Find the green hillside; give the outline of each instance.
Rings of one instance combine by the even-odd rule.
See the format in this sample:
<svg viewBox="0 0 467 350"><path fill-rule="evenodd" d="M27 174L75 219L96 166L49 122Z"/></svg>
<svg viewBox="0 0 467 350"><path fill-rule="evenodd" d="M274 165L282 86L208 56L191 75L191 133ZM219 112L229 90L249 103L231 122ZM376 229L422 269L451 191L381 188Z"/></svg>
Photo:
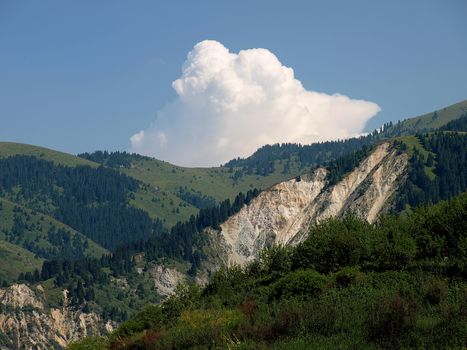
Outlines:
<svg viewBox="0 0 467 350"><path fill-rule="evenodd" d="M401 129L403 132L424 131L440 128L450 122L459 118L463 115L467 113L467 100L454 104L436 111L432 112L416 117L407 119L401 122Z"/></svg>
<svg viewBox="0 0 467 350"><path fill-rule="evenodd" d="M241 169L229 169L225 167L207 168L188 168L176 166L156 159L147 158L147 159L133 161L131 167L121 169L122 172L149 185L146 189L142 190L142 196L137 196L132 203L160 218L166 218L170 224L187 218L198 211L198 208L184 199L183 193L189 193L195 197L207 197L218 203L226 198L233 199L240 192L246 193L249 189L258 188L265 189L276 183L286 180L300 173L298 168L292 169L285 173L282 172L283 168L279 165L277 170L267 176L262 176L254 174L243 174L239 176ZM180 212L174 214L173 210L178 208ZM152 193L151 199L144 197Z"/></svg>
<svg viewBox="0 0 467 350"><path fill-rule="evenodd" d="M202 208L210 207L228 198L232 201L239 192L245 193L254 188L265 189L276 183L289 179L307 170L294 161L286 167L282 161L277 161L272 172L265 175L245 172L241 167L186 168L178 166L152 158L123 152L104 152L98 151L90 154L86 153L78 156L95 161L105 166L110 167L139 181L143 184L134 195L130 202L133 206L147 211L153 219L157 218L162 220L168 227L181 220L185 220L194 215Z"/></svg>
<svg viewBox="0 0 467 350"><path fill-rule="evenodd" d="M282 168L268 176L249 175L238 176L237 169L217 168L189 168L179 167L156 159L138 156L131 159L131 167L120 166L115 169L142 182L143 186L138 189L131 198L130 204L147 212L152 219L160 219L165 225L170 226L197 213L200 207L199 202L204 202L210 206L227 198L234 199L239 192L245 192L253 188L265 188L298 174L299 170L295 169L294 173L281 173ZM98 163L69 154L37 146L8 142L0 142L0 158L18 155L32 156L58 164L72 167L83 166L99 167ZM40 203L36 202L33 207L47 209L50 203Z"/></svg>
<svg viewBox="0 0 467 350"><path fill-rule="evenodd" d="M62 152L49 149L43 147L25 144L10 142L0 142L0 158L18 155L24 155L37 157L41 159L52 161L57 164L68 166L88 165L89 166L94 167L98 166L98 164L82 158L69 154Z"/></svg>
<svg viewBox="0 0 467 350"><path fill-rule="evenodd" d="M20 273L31 272L31 273L36 269L40 271L42 265L43 259L39 258L33 253L15 244L0 239L0 261L2 262L2 266L0 270L0 283L4 282L8 283L17 279Z"/></svg>
<svg viewBox="0 0 467 350"><path fill-rule="evenodd" d="M32 157L16 157L0 160L0 182L9 201L2 201L3 222L6 227L3 238L19 246L41 252L38 248L50 249L49 228L45 228L48 218L41 221L39 208L35 211L23 208L41 201L51 201L50 214L111 250L112 254L103 258L65 259L48 257L42 266L39 275L25 275L18 280L46 285L48 294L59 296L60 289L67 288L70 292L70 306L98 312L106 320L122 321L146 304L159 302L161 298L156 291L153 278L157 264L184 266L181 271L188 275L187 280L194 281L201 262L206 258L204 246L209 240L203 233L206 227L217 228L222 221L237 211L253 197L245 197L202 210L193 221L182 222L168 230L162 228L157 221L151 221L146 213L136 212L126 204L153 204L153 213L160 215L163 204L173 199L170 212L175 219L182 216L182 210L188 210L187 201L192 200L185 191L191 191L206 201L208 195L188 186L192 184L218 186L229 179L233 182L229 185L237 190L246 178L276 181L275 176L290 176L284 170L286 164L276 159L273 173L267 176L252 174L240 168L185 169L162 162L129 156L133 160L125 166L89 168L85 167L56 167L52 163ZM462 175L467 164L458 157L467 149L465 135L457 133L439 132L417 137L403 137L398 139L400 150L411 155L410 185L401 192L398 208L413 207L421 203L438 202L466 190ZM338 179L353 168L370 148L366 147L356 153L347 155L329 165ZM181 191L174 178L186 182ZM434 179L428 177L427 166L432 172ZM429 167L429 154L435 159ZM158 175L153 179L151 166ZM244 174L239 177L234 175L241 170ZM175 207L177 197L182 206ZM458 160L452 165L453 153ZM52 241L57 242L56 235L52 233ZM60 298L56 297L53 302L59 304ZM264 283L268 284L268 276L264 276ZM295 172L301 169L289 167ZM165 197L164 202L157 200Z"/></svg>
<svg viewBox="0 0 467 350"><path fill-rule="evenodd" d="M97 244L72 228L45 214L21 206L3 198L0 198L0 240L5 241L28 250L32 253L41 258L54 258L61 257L66 258L99 257L109 252Z"/></svg>

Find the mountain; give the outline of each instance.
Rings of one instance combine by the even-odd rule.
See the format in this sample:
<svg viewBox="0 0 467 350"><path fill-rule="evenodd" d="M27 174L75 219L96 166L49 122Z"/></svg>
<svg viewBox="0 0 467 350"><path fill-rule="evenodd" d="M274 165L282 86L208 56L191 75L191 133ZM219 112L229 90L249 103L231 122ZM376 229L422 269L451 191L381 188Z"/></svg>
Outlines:
<svg viewBox="0 0 467 350"><path fill-rule="evenodd" d="M222 224L220 232L214 236L222 242L218 245L225 247L227 258L226 265L237 264L243 265L248 261L258 259L262 250L273 245L287 245L299 243L306 238L309 226L313 223L322 221L330 217L342 217L351 213L371 223L375 222L382 212L389 211L393 197L403 182L409 162L409 155L400 152L389 142L383 142L375 147L356 167L333 185L329 185L328 181L330 170L321 166L312 172L291 180L278 184L263 192L247 206L241 209L239 213L232 216Z"/></svg>
<svg viewBox="0 0 467 350"><path fill-rule="evenodd" d="M257 349L463 349L467 336L466 290L467 286L467 254L464 246L467 236L467 193L463 194L448 201L420 208L411 212L383 218L377 225L351 216L327 219L308 228L308 238L295 246L277 246L263 252L260 259L251 262L242 268L237 265L219 270L204 287L193 285L181 288L164 303L147 307L106 337L85 339L69 346L69 350L103 349Z"/></svg>
<svg viewBox="0 0 467 350"><path fill-rule="evenodd" d="M306 239L310 225L334 217L344 217L351 214L372 224L384 214L399 212L421 204L434 203L444 199L448 199L467 190L467 138L466 134L438 132L417 137L407 136L381 142L370 148L365 148L358 152L331 163L326 167L319 167L311 172L274 186L262 192L247 205L220 225L220 229L216 230L209 228L205 232L209 238L207 253L211 258L205 260L204 270L200 268L200 276L207 276L220 266L236 264L242 265L259 258L262 251L274 245L295 245Z"/></svg>
<svg viewBox="0 0 467 350"><path fill-rule="evenodd" d="M45 335L35 346L40 349L58 348L85 335L101 334L107 328L123 321L147 304L158 303L173 292L178 283L207 282L221 267L234 263L244 265L262 256L262 252L276 244L299 245L307 239L310 226L333 217L344 218L350 214L372 223L389 213L409 213L418 205L446 200L466 190L466 135L463 131L465 115L458 107L456 120L444 118L442 129L414 135L388 123L383 130L362 138L308 146L292 145L263 147L273 168L237 163L215 168L183 168L150 158L123 152L97 152L75 156L33 146L8 143L0 143L0 252L13 262L0 270L0 275L5 286L0 293L3 308L0 326L0 345L10 349L20 342L31 348L38 333ZM57 321L65 325L58 333L52 330ZM22 296L34 301L21 305Z"/></svg>
<svg viewBox="0 0 467 350"><path fill-rule="evenodd" d="M38 146L24 144L11 142L0 142L0 158L10 157L19 155L36 157L40 159L51 161L58 165L68 166L72 167L80 165L84 166L97 167L99 164L69 154Z"/></svg>
<svg viewBox="0 0 467 350"><path fill-rule="evenodd" d="M458 103L446 107L439 110L416 117L407 119L392 125L393 130L405 135L426 132L442 128L442 127L451 122L458 119L463 116L467 116L467 99Z"/></svg>

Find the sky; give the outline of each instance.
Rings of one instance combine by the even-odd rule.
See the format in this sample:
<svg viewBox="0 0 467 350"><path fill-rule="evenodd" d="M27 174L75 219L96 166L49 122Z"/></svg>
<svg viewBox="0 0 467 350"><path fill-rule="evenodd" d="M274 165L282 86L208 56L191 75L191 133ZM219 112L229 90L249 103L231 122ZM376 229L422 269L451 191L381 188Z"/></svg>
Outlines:
<svg viewBox="0 0 467 350"><path fill-rule="evenodd" d="M304 143L352 135L372 130L383 123L426 113L467 98L467 2L463 0L430 1L259 1L51 1L0 1L0 140L35 144L72 153L97 150L127 150L151 155L183 165L217 165L230 157L245 156L263 143L295 141Z"/></svg>

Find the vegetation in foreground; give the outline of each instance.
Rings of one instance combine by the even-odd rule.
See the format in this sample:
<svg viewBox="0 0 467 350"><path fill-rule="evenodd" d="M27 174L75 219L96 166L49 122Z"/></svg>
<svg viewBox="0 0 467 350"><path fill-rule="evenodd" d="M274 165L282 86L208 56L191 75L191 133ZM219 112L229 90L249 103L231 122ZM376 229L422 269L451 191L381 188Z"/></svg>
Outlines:
<svg viewBox="0 0 467 350"><path fill-rule="evenodd" d="M88 338L69 346L70 350L91 349L409 349L463 349L467 341L467 192L449 201L384 218L377 225L371 225L350 216L342 220L332 219L312 227L308 240L295 247L275 247L263 252L261 259L243 268L235 266L218 272L204 289L194 285L180 287L174 295L161 305L150 306L124 323L114 332L103 338Z"/></svg>

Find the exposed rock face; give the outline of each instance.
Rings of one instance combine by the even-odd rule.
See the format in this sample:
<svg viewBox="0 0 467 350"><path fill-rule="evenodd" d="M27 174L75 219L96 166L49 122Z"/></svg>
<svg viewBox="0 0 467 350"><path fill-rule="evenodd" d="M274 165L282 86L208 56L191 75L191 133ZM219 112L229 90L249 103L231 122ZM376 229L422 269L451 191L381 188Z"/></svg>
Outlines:
<svg viewBox="0 0 467 350"><path fill-rule="evenodd" d="M110 324L105 326L96 313L84 313L78 310L71 310L67 304L66 291L64 291L64 304L61 309L51 308L46 308L43 297L25 284L15 284L7 288L0 290L0 302L1 306L0 319L0 332L4 334L12 341L8 344L1 344L0 349L61 349L71 342L88 335L98 335L112 328ZM38 288L39 293L42 288Z"/></svg>
<svg viewBox="0 0 467 350"><path fill-rule="evenodd" d="M173 293L175 289L178 284L184 282L186 276L174 268L166 267L162 265L158 265L149 271L154 280L155 286L158 293L162 296L168 296Z"/></svg>
<svg viewBox="0 0 467 350"><path fill-rule="evenodd" d="M392 148L390 143L386 142L376 146L369 156L365 159L351 172L333 186L328 187L326 181L327 169L319 168L311 173L301 177L300 181L295 179L280 183L263 192L248 205L221 225L221 232L214 238L222 247L225 257L225 264L243 264L258 257L261 250L273 244L295 244L303 240L310 224L331 217L339 217L351 212L370 222L374 222L382 212L390 206L390 200L403 179L408 162L408 155L399 153Z"/></svg>

